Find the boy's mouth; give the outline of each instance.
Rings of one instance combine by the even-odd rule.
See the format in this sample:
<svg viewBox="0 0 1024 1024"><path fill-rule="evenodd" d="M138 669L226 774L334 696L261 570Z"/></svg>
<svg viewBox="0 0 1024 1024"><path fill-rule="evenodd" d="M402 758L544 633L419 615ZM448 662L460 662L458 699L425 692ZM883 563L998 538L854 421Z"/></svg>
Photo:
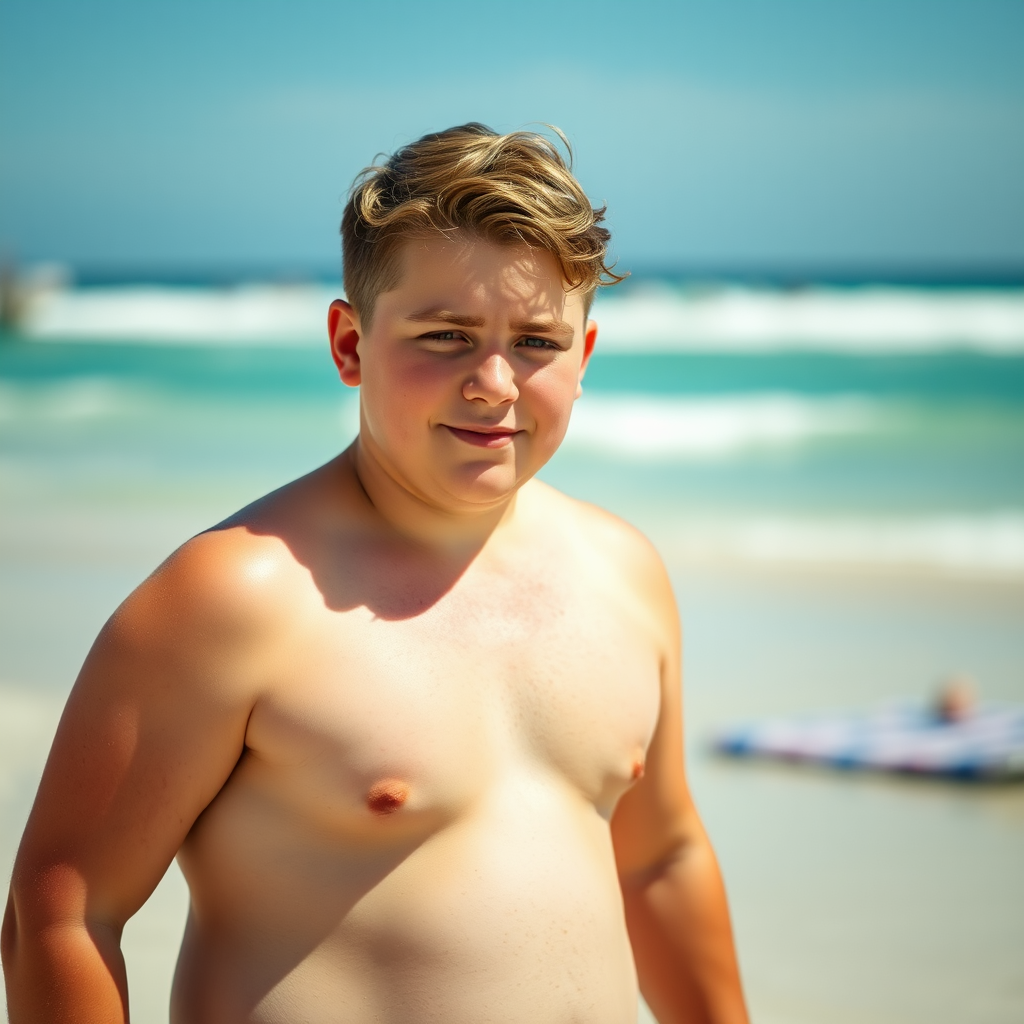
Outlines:
<svg viewBox="0 0 1024 1024"><path fill-rule="evenodd" d="M510 444L514 435L520 431L511 428L495 427L463 428L446 425L446 429L458 439L478 447L497 448Z"/></svg>

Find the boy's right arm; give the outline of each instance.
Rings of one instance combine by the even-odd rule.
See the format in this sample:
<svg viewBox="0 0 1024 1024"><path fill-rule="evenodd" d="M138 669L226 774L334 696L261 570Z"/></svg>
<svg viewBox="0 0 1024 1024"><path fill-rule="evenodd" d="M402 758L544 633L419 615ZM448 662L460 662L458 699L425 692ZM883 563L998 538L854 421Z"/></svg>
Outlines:
<svg viewBox="0 0 1024 1024"><path fill-rule="evenodd" d="M119 944L123 926L155 888L199 814L217 794L239 759L254 698L253 654L260 645L259 583L251 584L238 538L213 534L194 539L139 588L107 623L89 654L63 713L15 864L1 939L11 1024L127 1021L127 981Z"/></svg>

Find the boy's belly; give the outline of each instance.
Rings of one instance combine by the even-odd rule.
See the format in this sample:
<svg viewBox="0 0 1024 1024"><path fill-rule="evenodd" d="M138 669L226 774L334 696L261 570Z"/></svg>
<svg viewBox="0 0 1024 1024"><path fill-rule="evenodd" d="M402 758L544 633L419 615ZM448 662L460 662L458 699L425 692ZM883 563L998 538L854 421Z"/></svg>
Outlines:
<svg viewBox="0 0 1024 1024"><path fill-rule="evenodd" d="M636 1020L636 981L607 824L588 801L554 775L511 766L457 815L401 823L400 812L359 842L290 815L253 785L225 792L196 827L180 857L194 899L173 989L172 1020L177 1024L392 1022L396 1023L571 1022L625 1024Z"/></svg>

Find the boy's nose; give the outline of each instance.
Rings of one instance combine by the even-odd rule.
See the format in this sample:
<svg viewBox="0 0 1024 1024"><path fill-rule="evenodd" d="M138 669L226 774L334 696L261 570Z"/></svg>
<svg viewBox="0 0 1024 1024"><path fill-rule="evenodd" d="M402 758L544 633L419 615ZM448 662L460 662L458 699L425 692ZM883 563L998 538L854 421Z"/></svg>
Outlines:
<svg viewBox="0 0 1024 1024"><path fill-rule="evenodd" d="M513 402L520 396L515 383L513 370L509 363L502 355L493 354L481 362L464 384L463 393L468 400L482 400L491 405L499 405Z"/></svg>

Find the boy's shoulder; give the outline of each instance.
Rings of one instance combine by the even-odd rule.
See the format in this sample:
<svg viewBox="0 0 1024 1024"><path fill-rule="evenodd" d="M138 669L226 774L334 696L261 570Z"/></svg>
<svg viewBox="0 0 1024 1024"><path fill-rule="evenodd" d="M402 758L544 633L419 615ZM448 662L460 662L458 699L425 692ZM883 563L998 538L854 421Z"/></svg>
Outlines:
<svg viewBox="0 0 1024 1024"><path fill-rule="evenodd" d="M295 616L305 601L311 600L309 559L303 543L311 544L311 534L323 528L323 491L330 486L327 466L267 494L182 544L136 589L115 616L114 622L162 621L170 632L188 632L227 642L251 643Z"/></svg>
<svg viewBox="0 0 1024 1024"><path fill-rule="evenodd" d="M587 572L604 578L614 586L627 592L648 611L673 623L677 614L670 580L664 563L656 548L643 532L625 520L600 506L571 497L539 481L533 481L530 494L547 521L555 524L563 543L572 548Z"/></svg>

